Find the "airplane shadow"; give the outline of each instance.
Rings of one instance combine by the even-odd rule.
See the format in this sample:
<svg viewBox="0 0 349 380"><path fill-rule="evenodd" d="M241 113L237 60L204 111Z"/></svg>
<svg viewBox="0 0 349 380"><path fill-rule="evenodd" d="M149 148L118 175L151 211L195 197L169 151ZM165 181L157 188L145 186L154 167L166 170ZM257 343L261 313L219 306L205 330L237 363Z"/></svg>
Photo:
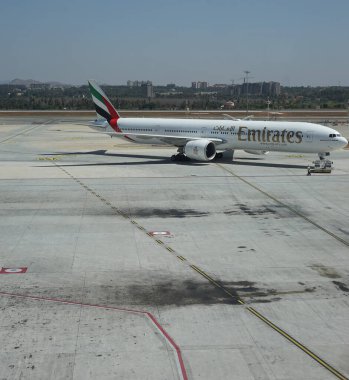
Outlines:
<svg viewBox="0 0 349 380"><path fill-rule="evenodd" d="M209 162L189 161L171 161L170 157L167 156L165 157L151 155L131 154L109 153L105 150L95 150L97 151L81 152L57 153L44 154L41 156L55 156L59 155L66 156L73 155L71 156L82 155L88 155L109 157L132 158L147 159L144 161L131 162L129 161L122 162L100 163L74 164L65 164L61 166L75 167L82 166L129 166L133 165L137 166L142 165L155 165L168 164L170 163L178 165L195 166L201 166L209 164Z"/></svg>
<svg viewBox="0 0 349 380"><path fill-rule="evenodd" d="M243 161L239 161L242 159L235 160L235 158L232 162L231 161L232 165L241 166L250 166L263 167L278 168L299 169L306 169L309 167L306 165L286 164L277 163L259 162L251 162L251 158L247 159L250 160L247 162ZM260 160L262 159L257 159Z"/></svg>
<svg viewBox="0 0 349 380"><path fill-rule="evenodd" d="M105 150L95 150L97 151L77 152L62 152L43 154L43 156L58 156L56 155L68 156L87 155L113 157L125 157L144 158L148 158L158 159L162 157L158 156L149 155L131 154L111 153L110 153Z"/></svg>
<svg viewBox="0 0 349 380"><path fill-rule="evenodd" d="M169 156L164 157L151 155L114 153L108 153L107 150L95 150L97 151L79 152L67 152L42 154L45 156L55 156L59 155L68 156L86 155L110 157L145 159L144 161L131 162L129 161L122 162L100 163L72 164L64 164L64 166L74 167L83 166L123 166L132 165L136 166L143 165L155 165L168 164L170 163L178 165L195 166L201 166L209 164L211 162L189 161L171 161ZM233 160L229 157L225 158L223 158L212 162L218 162L227 163L238 166L249 166L264 167L277 168L300 169L307 169L308 166L304 165L273 163L264 162L264 158L255 157L239 158Z"/></svg>

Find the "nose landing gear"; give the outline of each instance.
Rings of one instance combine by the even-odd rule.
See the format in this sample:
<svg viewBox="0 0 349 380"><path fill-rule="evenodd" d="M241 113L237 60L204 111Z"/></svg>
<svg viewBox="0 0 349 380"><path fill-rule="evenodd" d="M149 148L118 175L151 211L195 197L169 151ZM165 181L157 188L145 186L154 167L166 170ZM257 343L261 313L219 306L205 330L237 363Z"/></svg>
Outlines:
<svg viewBox="0 0 349 380"><path fill-rule="evenodd" d="M318 153L319 159L321 160L325 160L327 159L325 158L330 156L330 152L320 152L322 153Z"/></svg>

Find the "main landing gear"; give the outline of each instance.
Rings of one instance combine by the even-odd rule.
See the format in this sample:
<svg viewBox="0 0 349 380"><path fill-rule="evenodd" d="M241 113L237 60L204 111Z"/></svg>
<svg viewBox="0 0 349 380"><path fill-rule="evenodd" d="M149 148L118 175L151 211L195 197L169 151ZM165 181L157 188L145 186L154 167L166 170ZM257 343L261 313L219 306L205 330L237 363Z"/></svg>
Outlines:
<svg viewBox="0 0 349 380"><path fill-rule="evenodd" d="M171 156L171 161L188 161L192 160L183 153L179 152L178 154L174 155ZM223 158L223 154L221 151L220 153L216 153L214 160L221 159Z"/></svg>
<svg viewBox="0 0 349 380"><path fill-rule="evenodd" d="M171 161L190 161L190 158L185 155L183 147L178 147L177 152L179 152L175 155L172 155L171 157Z"/></svg>
<svg viewBox="0 0 349 380"><path fill-rule="evenodd" d="M190 161L190 158L183 154L181 153L177 153L179 154L173 155L171 157L171 161Z"/></svg>

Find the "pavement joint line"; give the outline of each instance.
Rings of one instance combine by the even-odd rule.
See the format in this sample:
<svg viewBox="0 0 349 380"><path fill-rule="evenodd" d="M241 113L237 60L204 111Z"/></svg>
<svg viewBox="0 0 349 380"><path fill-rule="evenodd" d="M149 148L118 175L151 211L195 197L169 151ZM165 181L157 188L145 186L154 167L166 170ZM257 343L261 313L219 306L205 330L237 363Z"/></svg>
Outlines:
<svg viewBox="0 0 349 380"><path fill-rule="evenodd" d="M51 120L49 120L43 123L27 129L14 135L8 137L0 141L0 143L3 143L26 133L31 131L44 125L50 124Z"/></svg>
<svg viewBox="0 0 349 380"><path fill-rule="evenodd" d="M190 262L182 256L183 260L179 257L175 250L165 244L159 239L155 239L151 232L147 232L145 228L144 231L147 235L165 248L203 277L207 279L211 284L220 289L238 303L243 306L248 311L285 338L294 345L303 351L315 361L341 380L349 380L349 379L313 352L282 329L265 317L254 308L246 305L246 303L238 294L234 295L226 288L215 280L209 275L198 267ZM271 195L265 192L233 172L221 166L222 165L217 163L215 164L234 176L278 203L284 206L303 218L307 220L309 219ZM115 210L118 214L131 221L129 216L115 206L110 207ZM56 167L64 171L58 163L54 162L53 163ZM95 195L97 194L92 189L88 188L89 192ZM330 232L320 226L319 227L328 233ZM77 177L71 176L74 181L76 181ZM316 226L316 223L309 220L310 222Z"/></svg>
<svg viewBox="0 0 349 380"><path fill-rule="evenodd" d="M222 164L216 163L216 165L236 178L240 180L246 184L272 200L282 206L286 208L295 214L322 231L346 246L349 247L349 242L335 234L306 216L292 207L281 201L277 198L253 184L241 176L232 171L232 170L225 167Z"/></svg>
<svg viewBox="0 0 349 380"><path fill-rule="evenodd" d="M80 302L39 296L27 295L0 291L0 296L5 296L39 301L43 301L56 303L77 306L93 308L116 311L139 315L145 316L151 323L164 339L166 343L172 347L172 350L175 354L175 358L178 374L180 379L184 380L188 380L188 375L184 363L181 350L180 348L174 340L151 312L141 310L125 308L113 306L93 304Z"/></svg>

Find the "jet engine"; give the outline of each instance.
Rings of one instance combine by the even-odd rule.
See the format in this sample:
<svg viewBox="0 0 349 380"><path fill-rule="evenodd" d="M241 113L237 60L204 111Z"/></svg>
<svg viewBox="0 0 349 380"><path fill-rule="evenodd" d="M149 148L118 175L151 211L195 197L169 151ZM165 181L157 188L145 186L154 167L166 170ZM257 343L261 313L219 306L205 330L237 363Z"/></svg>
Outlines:
<svg viewBox="0 0 349 380"><path fill-rule="evenodd" d="M265 155L269 153L269 151L257 150L243 150L247 153L257 155Z"/></svg>
<svg viewBox="0 0 349 380"><path fill-rule="evenodd" d="M210 161L214 158L216 154L216 150L215 146L213 142L207 139L199 139L201 140L197 140L189 141L184 147L184 154L188 157L194 160L206 161Z"/></svg>

